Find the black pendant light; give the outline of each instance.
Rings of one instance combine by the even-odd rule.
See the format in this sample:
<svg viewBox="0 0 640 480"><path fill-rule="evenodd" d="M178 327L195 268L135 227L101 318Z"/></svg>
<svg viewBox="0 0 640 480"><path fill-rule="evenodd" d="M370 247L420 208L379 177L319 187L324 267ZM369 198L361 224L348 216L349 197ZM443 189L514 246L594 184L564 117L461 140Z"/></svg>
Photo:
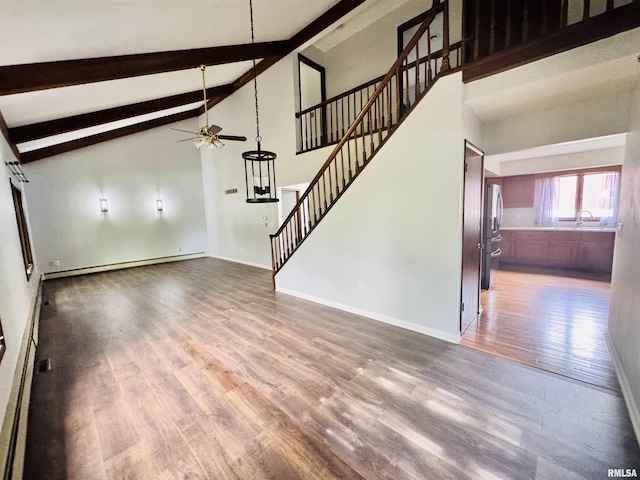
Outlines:
<svg viewBox="0 0 640 480"><path fill-rule="evenodd" d="M275 164L276 154L273 152L262 150L261 145L262 139L260 135L257 81L254 29L252 0L249 0L250 10L251 40L253 49L253 73L255 104L256 122L256 136L257 150L252 150L244 152L242 156L245 162L245 167L246 189L247 195L246 202L251 203L269 203L280 201L276 196Z"/></svg>

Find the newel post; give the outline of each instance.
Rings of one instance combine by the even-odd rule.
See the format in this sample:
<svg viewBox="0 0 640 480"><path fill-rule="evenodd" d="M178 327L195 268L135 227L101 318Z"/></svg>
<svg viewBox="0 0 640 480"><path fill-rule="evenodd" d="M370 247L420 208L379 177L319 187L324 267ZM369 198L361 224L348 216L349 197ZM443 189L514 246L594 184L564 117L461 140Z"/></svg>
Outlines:
<svg viewBox="0 0 640 480"><path fill-rule="evenodd" d="M448 0L444 0L443 21L443 51L442 57L443 59L442 64L441 71L444 72L450 69L450 61L449 57L450 53L449 28L449 4Z"/></svg>

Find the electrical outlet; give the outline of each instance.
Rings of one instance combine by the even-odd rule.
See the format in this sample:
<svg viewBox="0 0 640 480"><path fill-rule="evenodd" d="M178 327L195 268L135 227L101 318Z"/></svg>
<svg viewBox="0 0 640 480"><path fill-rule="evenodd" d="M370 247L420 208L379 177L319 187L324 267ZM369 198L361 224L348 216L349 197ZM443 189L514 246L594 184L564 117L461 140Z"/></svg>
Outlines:
<svg viewBox="0 0 640 480"><path fill-rule="evenodd" d="M364 287L363 282L358 282L357 287L358 287L358 291L364 291Z"/></svg>

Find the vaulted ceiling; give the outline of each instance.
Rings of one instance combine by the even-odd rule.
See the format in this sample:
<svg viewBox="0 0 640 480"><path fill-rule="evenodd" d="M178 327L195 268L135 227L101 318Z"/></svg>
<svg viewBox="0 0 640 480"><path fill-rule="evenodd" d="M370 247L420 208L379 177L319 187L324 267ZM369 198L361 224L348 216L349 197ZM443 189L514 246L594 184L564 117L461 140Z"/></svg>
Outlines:
<svg viewBox="0 0 640 480"><path fill-rule="evenodd" d="M251 44L249 0L138 0L134 2L123 0L61 0L53 2L30 0L4 0L0 17L0 107L4 130L23 164L103 141L199 115L203 110L201 74L197 66L205 63L209 106L219 102L252 79L252 58L258 58L258 74L322 32L379 0L253 0L255 45Z"/></svg>

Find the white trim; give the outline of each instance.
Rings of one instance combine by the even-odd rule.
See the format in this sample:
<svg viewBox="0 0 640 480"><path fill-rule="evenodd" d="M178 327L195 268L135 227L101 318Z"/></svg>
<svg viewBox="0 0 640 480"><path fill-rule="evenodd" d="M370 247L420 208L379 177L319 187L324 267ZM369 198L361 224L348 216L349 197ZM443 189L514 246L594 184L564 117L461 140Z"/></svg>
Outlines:
<svg viewBox="0 0 640 480"><path fill-rule="evenodd" d="M213 255L208 255L212 258L216 258L218 259L232 262L242 264L259 268L268 270L272 271L272 267L271 265L267 265L255 263L233 258L221 256Z"/></svg>
<svg viewBox="0 0 640 480"><path fill-rule="evenodd" d="M616 350L608 329L605 333L605 337L614 366L621 388L622 392L637 440L640 442L640 411L633 395L630 382L626 375Z"/></svg>
<svg viewBox="0 0 640 480"><path fill-rule="evenodd" d="M37 343L35 336L38 330L41 304L42 300L42 277L39 277L37 286L30 306L29 319L25 329L20 347L18 359L15 369L10 396L0 430L0 477L4 478L7 473L6 468L12 468L13 473L11 478L21 479L23 475L24 459L26 448L26 438L31 389ZM13 453L13 464L8 466L8 458ZM15 444L10 444L15 437ZM16 418L18 422L14 429Z"/></svg>
<svg viewBox="0 0 640 480"><path fill-rule="evenodd" d="M450 334L443 331L422 326L416 324L380 314L331 301L296 291L283 288L277 287L276 292L293 296L327 306L358 315L418 333L437 338L455 344L459 343L461 338L459 334Z"/></svg>
<svg viewBox="0 0 640 480"><path fill-rule="evenodd" d="M183 255L143 260L90 267L64 271L47 273L42 275L44 280L68 277L87 274L116 270L135 267L166 263L206 257L206 256L203 252L201 253L189 254Z"/></svg>

